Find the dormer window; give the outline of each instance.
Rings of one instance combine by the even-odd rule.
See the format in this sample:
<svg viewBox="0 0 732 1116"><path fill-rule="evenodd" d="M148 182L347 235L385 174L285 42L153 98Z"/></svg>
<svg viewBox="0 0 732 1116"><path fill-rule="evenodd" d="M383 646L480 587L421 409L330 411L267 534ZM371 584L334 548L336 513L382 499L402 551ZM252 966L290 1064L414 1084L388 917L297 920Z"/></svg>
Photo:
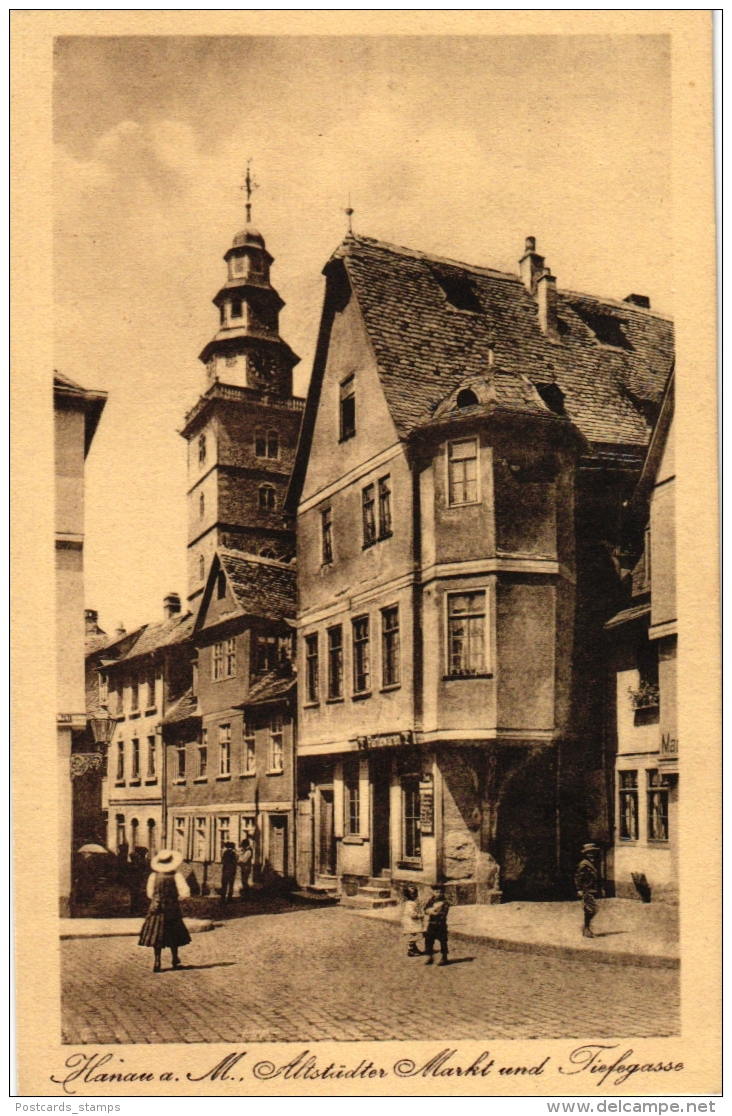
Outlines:
<svg viewBox="0 0 732 1116"><path fill-rule="evenodd" d="M355 378L353 374L340 384L340 440L344 441L354 436L356 432Z"/></svg>
<svg viewBox="0 0 732 1116"><path fill-rule="evenodd" d="M458 394L456 401L456 405L460 409L478 405L479 401L475 393L470 389L463 389Z"/></svg>
<svg viewBox="0 0 732 1116"><path fill-rule="evenodd" d="M242 300L238 298L232 300L231 305L231 318L242 318Z"/></svg>
<svg viewBox="0 0 732 1116"><path fill-rule="evenodd" d="M627 326L627 320L610 313L602 312L581 304L573 304L572 308L593 333L600 344L632 351L633 347L623 328Z"/></svg>
<svg viewBox="0 0 732 1116"><path fill-rule="evenodd" d="M482 308L470 278L466 273L456 268L431 266L430 270L434 278L440 287L447 303L454 309L476 313L481 312Z"/></svg>

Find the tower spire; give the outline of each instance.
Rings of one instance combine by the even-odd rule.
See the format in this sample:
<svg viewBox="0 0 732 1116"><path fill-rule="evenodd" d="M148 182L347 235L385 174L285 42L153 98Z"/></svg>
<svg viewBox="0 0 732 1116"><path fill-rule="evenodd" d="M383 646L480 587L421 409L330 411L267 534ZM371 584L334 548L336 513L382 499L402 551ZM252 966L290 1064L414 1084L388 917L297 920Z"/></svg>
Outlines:
<svg viewBox="0 0 732 1116"><path fill-rule="evenodd" d="M246 218L247 224L251 224L251 211L252 205L251 198L254 190L258 188L259 184L255 181L251 173L251 167L252 159L247 159L247 168L244 183L241 188L245 191L247 196L246 209Z"/></svg>

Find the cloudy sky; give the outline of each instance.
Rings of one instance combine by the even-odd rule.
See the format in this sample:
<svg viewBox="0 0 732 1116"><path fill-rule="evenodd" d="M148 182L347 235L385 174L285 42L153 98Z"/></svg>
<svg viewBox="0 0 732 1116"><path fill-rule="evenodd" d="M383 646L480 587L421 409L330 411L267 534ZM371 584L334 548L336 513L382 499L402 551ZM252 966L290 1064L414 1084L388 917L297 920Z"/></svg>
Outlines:
<svg viewBox="0 0 732 1116"><path fill-rule="evenodd" d="M248 157L260 186L254 197L254 219L275 259L272 279L287 305L281 316L281 333L303 360L296 370L296 391L306 392L322 299L322 267L345 232L344 208L351 199L357 232L468 262L515 271L525 235L534 235L561 287L620 298L634 291L650 295L654 308L673 314L670 226L670 55L664 37L241 37L63 38L56 41L54 94L56 231L55 238L55 367L83 385L109 391L109 400L86 467L86 601L108 631L122 618L128 628L160 617L166 592L185 592L185 446L177 431L205 381L197 355L217 328L212 298L224 278L223 254L245 219L241 184Z"/></svg>

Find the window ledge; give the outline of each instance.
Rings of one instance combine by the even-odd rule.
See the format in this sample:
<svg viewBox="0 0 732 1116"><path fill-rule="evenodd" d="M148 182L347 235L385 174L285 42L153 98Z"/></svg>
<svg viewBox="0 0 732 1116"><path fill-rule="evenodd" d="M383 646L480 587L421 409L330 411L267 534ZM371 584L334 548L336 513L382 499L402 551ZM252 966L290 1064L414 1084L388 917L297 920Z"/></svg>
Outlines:
<svg viewBox="0 0 732 1116"><path fill-rule="evenodd" d="M139 719L141 715L139 710L134 710L136 711L131 711L129 714L129 718L130 720L135 719Z"/></svg>
<svg viewBox="0 0 732 1116"><path fill-rule="evenodd" d="M447 505L448 509L453 510L458 510L465 507L472 506L478 506L483 502L480 500L475 500L473 501L468 501L455 504L451 503Z"/></svg>
<svg viewBox="0 0 732 1116"><path fill-rule="evenodd" d="M357 835L347 835L342 838L342 844L349 845L363 845L365 842L365 838L361 836Z"/></svg>
<svg viewBox="0 0 732 1116"><path fill-rule="evenodd" d="M380 692L383 693L391 692L397 690L401 688L401 682L395 683L385 686L381 687Z"/></svg>
<svg viewBox="0 0 732 1116"><path fill-rule="evenodd" d="M145 712L145 716L148 717L157 714L157 706L153 706L147 708Z"/></svg>
<svg viewBox="0 0 732 1116"><path fill-rule="evenodd" d="M372 697L372 691L367 691L357 692L351 695L351 700L356 701L363 700Z"/></svg>
<svg viewBox="0 0 732 1116"><path fill-rule="evenodd" d="M421 860L401 860L397 862L397 867L399 870L416 871L423 871L423 865Z"/></svg>
<svg viewBox="0 0 732 1116"><path fill-rule="evenodd" d="M243 779L246 778L252 778L256 776L256 771L247 771L245 772L241 772L239 777Z"/></svg>
<svg viewBox="0 0 732 1116"><path fill-rule="evenodd" d="M493 673L489 672L476 673L454 674L448 674L443 676L443 681L461 681L477 679L493 679Z"/></svg>
<svg viewBox="0 0 732 1116"><path fill-rule="evenodd" d="M664 847L668 848L670 844L669 839L665 839L647 838L647 845L655 847Z"/></svg>
<svg viewBox="0 0 732 1116"><path fill-rule="evenodd" d="M343 697L334 697L326 699L326 704L336 704L345 702Z"/></svg>
<svg viewBox="0 0 732 1116"><path fill-rule="evenodd" d="M320 703L317 701L313 702L307 702L303 703L303 708L306 709L318 708Z"/></svg>
<svg viewBox="0 0 732 1116"><path fill-rule="evenodd" d="M376 537L372 540L363 543L362 548L364 550L370 549L372 547L379 541Z"/></svg>
<svg viewBox="0 0 732 1116"><path fill-rule="evenodd" d="M132 786L136 787L141 786L141 781L140 777L135 779L131 779L128 786Z"/></svg>
<svg viewBox="0 0 732 1116"><path fill-rule="evenodd" d="M231 774L220 774L216 776L216 781L230 781L231 777Z"/></svg>
<svg viewBox="0 0 732 1116"><path fill-rule="evenodd" d="M187 781L185 778L177 778L173 780L173 785L181 786L185 786Z"/></svg>
<svg viewBox="0 0 732 1116"><path fill-rule="evenodd" d="M126 786L126 782L124 780L120 781L116 781L114 785L116 789L117 788L123 788Z"/></svg>
<svg viewBox="0 0 732 1116"><path fill-rule="evenodd" d="M197 777L193 779L194 784L195 783L207 783L208 781L208 777L206 776L200 776L202 777Z"/></svg>
<svg viewBox="0 0 732 1116"><path fill-rule="evenodd" d="M269 769L264 773L268 776L282 776L284 773L284 769Z"/></svg>
<svg viewBox="0 0 732 1116"><path fill-rule="evenodd" d="M339 445L355 437L357 431L353 431L343 435L339 439Z"/></svg>
<svg viewBox="0 0 732 1116"><path fill-rule="evenodd" d="M154 778L147 779L146 778L145 783L146 786L157 785L158 781L157 777Z"/></svg>
<svg viewBox="0 0 732 1116"><path fill-rule="evenodd" d="M333 561L332 559L328 561L322 561L321 564L321 569L326 568L327 568L333 565Z"/></svg>

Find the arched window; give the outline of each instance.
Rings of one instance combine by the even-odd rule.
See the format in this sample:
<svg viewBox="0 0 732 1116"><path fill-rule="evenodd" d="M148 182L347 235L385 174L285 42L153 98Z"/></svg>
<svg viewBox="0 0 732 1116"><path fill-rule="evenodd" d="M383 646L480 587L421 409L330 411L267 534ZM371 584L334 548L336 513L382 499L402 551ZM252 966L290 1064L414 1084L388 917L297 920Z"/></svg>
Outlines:
<svg viewBox="0 0 732 1116"><path fill-rule="evenodd" d="M157 851L157 834L156 823L153 819L149 819L147 823L148 833L148 848L151 855L154 855Z"/></svg>
<svg viewBox="0 0 732 1116"><path fill-rule="evenodd" d="M198 456L199 466L203 466L206 462L207 450L206 435L202 434L199 438L198 443Z"/></svg>
<svg viewBox="0 0 732 1116"><path fill-rule="evenodd" d="M205 498L204 493L201 493L199 497L199 517L203 518L205 514Z"/></svg>
<svg viewBox="0 0 732 1116"><path fill-rule="evenodd" d="M277 459L279 455L279 436L277 430L269 430L267 433L267 457L271 459Z"/></svg>
<svg viewBox="0 0 732 1116"><path fill-rule="evenodd" d="M221 570L217 576L217 599L222 599L226 597L227 581L225 571Z"/></svg>
<svg viewBox="0 0 732 1116"><path fill-rule="evenodd" d="M259 489L259 507L260 511L274 511L276 504L276 495L275 488L270 485L262 485Z"/></svg>
<svg viewBox="0 0 732 1116"><path fill-rule="evenodd" d="M199 568L199 580L203 582L205 575L205 557L201 554L198 561L199 563L198 570Z"/></svg>
<svg viewBox="0 0 732 1116"><path fill-rule="evenodd" d="M131 821L131 828L130 847L132 851L139 846L139 822L137 818L133 818Z"/></svg>
<svg viewBox="0 0 732 1116"><path fill-rule="evenodd" d="M122 846L126 845L125 814L116 814L116 844L117 852L119 853Z"/></svg>
<svg viewBox="0 0 732 1116"><path fill-rule="evenodd" d="M458 394L456 402L458 408L464 408L478 405L479 401L475 393L469 389L463 389Z"/></svg>

